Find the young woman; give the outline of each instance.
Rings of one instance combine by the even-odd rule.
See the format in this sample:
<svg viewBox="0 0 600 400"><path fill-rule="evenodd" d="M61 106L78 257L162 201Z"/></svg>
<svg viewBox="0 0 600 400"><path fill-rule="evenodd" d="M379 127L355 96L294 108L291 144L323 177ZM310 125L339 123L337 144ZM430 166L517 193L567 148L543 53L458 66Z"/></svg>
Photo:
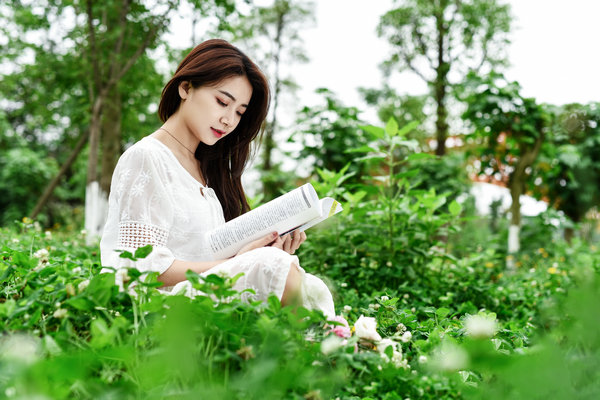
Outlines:
<svg viewBox="0 0 600 400"><path fill-rule="evenodd" d="M283 305L297 303L311 309L319 309L327 315L334 315L332 296L327 287L319 278L304 272L294 253L306 238L304 233L279 237L275 232L246 246L235 256L226 260L213 260L203 233L247 211L249 207L241 182L241 176L249 156L251 143L257 136L267 114L270 98L267 80L258 67L241 51L224 40L210 40L200 44L187 55L163 90L158 112L163 124L159 129L130 147L120 158L112 178L108 217L100 245L102 265L117 268L135 267L141 271L157 271L164 290L178 293L183 290L189 297L196 294L184 276L188 268L202 275L215 273L231 276L244 273L234 286L238 290L253 288L257 295L243 294L247 297L265 300L272 292L279 297ZM148 244L153 245L153 252L146 258L134 262L119 257L117 250L131 251Z"/></svg>

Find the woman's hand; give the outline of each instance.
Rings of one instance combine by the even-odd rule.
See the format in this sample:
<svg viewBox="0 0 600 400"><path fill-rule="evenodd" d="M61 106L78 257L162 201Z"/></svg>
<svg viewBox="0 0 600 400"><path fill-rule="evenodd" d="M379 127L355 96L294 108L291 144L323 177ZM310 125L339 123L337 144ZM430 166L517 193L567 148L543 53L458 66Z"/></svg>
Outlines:
<svg viewBox="0 0 600 400"><path fill-rule="evenodd" d="M286 252L290 254L294 254L295 252L306 239L306 234L303 232L294 231L277 238L271 246L279 248Z"/></svg>
<svg viewBox="0 0 600 400"><path fill-rule="evenodd" d="M278 236L277 232L274 232L248 244L241 248L236 255L239 255L252 250L263 247L270 246L278 248L290 254L294 254L295 252L306 239L306 234L303 232L299 232L295 232L289 233L282 236Z"/></svg>
<svg viewBox="0 0 600 400"><path fill-rule="evenodd" d="M252 250L263 247L267 246L279 239L277 232L273 232L263 237L249 243L240 249L236 255L239 255Z"/></svg>

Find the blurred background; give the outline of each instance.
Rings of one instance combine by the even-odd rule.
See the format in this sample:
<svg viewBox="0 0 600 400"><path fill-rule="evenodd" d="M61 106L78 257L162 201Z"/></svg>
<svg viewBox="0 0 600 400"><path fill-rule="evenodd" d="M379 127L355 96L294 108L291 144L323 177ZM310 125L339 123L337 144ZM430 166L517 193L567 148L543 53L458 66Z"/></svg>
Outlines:
<svg viewBox="0 0 600 400"><path fill-rule="evenodd" d="M419 167L420 186L441 193L449 188L461 202L473 196L479 215L499 215L515 227L522 226L521 214L530 218L550 209L557 212L549 219L569 238L576 223L589 240L598 234L599 166L598 54L590 46L600 32L593 20L600 6L592 1L469 1L457 7L450 2L392 1L273 1L197 0L193 1L5 1L1 6L0 57L0 223L6 225L27 216L39 221L45 228L88 229L91 238L101 232L112 172L122 150L159 127L156 111L161 89L184 55L197 43L211 37L223 37L243 49L261 65L269 77L274 96L261 144L245 178L246 190L258 203L318 176L318 169L338 171L348 164L356 182L376 173L376 167L358 163L356 153L346 152L373 142L361 127L368 125L385 125L392 117L401 128L414 121L406 138L415 141L409 152L433 155ZM414 168L408 163L396 167L398 171Z"/></svg>

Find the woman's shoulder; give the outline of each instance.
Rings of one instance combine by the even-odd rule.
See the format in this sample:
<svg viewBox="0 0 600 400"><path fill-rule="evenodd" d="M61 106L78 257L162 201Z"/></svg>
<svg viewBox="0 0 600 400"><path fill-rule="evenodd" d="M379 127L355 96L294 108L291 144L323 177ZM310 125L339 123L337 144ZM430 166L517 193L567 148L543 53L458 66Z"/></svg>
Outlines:
<svg viewBox="0 0 600 400"><path fill-rule="evenodd" d="M119 161L122 163L147 161L160 159L166 156L164 146L156 139L150 136L146 136L129 147L124 152L121 156Z"/></svg>

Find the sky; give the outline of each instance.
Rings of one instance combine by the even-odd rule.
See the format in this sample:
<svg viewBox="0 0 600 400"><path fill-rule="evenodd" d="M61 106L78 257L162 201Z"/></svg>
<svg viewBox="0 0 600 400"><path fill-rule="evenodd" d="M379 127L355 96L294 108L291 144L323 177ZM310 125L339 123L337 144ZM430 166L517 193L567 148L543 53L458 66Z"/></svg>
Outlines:
<svg viewBox="0 0 600 400"><path fill-rule="evenodd" d="M600 38L600 0L509 0L514 18L509 55L511 66L506 72L506 78L520 82L523 96L534 97L540 102L555 104L600 101L600 54L598 42ZM322 86L331 89L348 105L363 105L357 87L379 87L384 79L378 66L388 56L390 49L385 40L377 37L375 32L380 16L393 7L392 0L319 0L317 4L315 27L303 32L305 46L311 63L294 67L294 78L304 89L300 92L301 99L310 103L316 101L314 89ZM421 94L427 89L418 76L408 73L401 78L399 91L414 94Z"/></svg>

